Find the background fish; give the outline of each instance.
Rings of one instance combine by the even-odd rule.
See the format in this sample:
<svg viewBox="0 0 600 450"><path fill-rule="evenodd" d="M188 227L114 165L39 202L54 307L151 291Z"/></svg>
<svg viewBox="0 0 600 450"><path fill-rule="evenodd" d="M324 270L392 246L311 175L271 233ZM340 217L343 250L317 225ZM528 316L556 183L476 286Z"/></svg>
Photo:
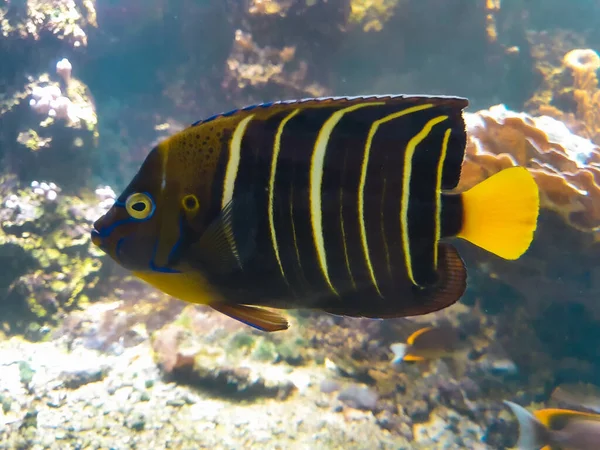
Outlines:
<svg viewBox="0 0 600 450"><path fill-rule="evenodd" d="M403 361L422 361L428 359L434 359L453 355L458 352L467 348L467 342L456 329L448 325L440 326L427 326L419 329L410 335L405 343L396 343L391 345L391 349L394 354L393 364L397 364Z"/></svg>
<svg viewBox="0 0 600 450"><path fill-rule="evenodd" d="M311 99L255 105L208 118L168 138L152 150L131 182L108 213L93 224L92 241L135 275L176 298L206 305L264 331L287 329L287 320L277 313L257 306L280 308L311 308L342 315L380 318L419 315L445 308L460 299L466 287L466 269L455 247L440 240L458 236L506 259L516 259L529 248L537 222L539 199L537 186L527 169L517 167L504 170L466 192L448 193L458 185L465 148L465 125L462 112L469 102L463 98L416 96L377 96L369 97Z"/></svg>
<svg viewBox="0 0 600 450"><path fill-rule="evenodd" d="M532 414L521 406L509 401L504 402L512 411L519 422L519 437L516 448L520 450L550 450L555 447L573 450L597 450L600 446L600 415L561 409L545 409L537 410Z"/></svg>

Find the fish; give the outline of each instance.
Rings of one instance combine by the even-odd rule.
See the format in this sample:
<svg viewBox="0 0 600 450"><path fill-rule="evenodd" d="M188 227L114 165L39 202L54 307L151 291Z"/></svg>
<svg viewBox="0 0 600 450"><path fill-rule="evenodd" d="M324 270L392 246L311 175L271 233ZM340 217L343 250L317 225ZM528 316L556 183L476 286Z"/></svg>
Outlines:
<svg viewBox="0 0 600 450"><path fill-rule="evenodd" d="M391 364L398 364L404 361L421 361L440 358L454 355L461 350L465 349L466 340L462 338L456 329L448 325L438 326L426 326L419 329L410 335L405 343L395 343L390 346L394 356Z"/></svg>
<svg viewBox="0 0 600 450"><path fill-rule="evenodd" d="M531 245L537 224L540 192L531 174L523 167L507 168L466 191L457 192L466 146L466 134L463 110L469 105L466 98L446 96L377 95L373 96L315 98L255 104L203 119L163 140L150 151L140 168L110 209L92 225L91 241L119 264L163 292L184 301L205 305L260 330L270 332L288 329L288 320L279 310L310 309L341 316L382 319L426 314L453 305L465 292L467 275L464 263L450 238L463 239L507 260L517 260Z"/></svg>
<svg viewBox="0 0 600 450"><path fill-rule="evenodd" d="M556 387L552 392L551 397L554 401L573 407L585 409L595 413L600 413L600 388L594 384L584 383L578 383L574 384L570 383L565 383Z"/></svg>
<svg viewBox="0 0 600 450"><path fill-rule="evenodd" d="M600 415L571 410L550 408L537 410L531 413L521 406L509 401L503 401L509 407L517 419L519 426L519 436L516 448L520 450L552 450L557 448L575 450L597 450L600 446Z"/></svg>

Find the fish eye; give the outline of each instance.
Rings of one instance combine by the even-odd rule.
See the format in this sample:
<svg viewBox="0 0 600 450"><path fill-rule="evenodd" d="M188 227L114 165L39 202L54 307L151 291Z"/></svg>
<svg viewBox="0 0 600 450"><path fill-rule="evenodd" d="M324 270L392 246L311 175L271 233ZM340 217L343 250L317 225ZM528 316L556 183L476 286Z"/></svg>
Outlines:
<svg viewBox="0 0 600 450"><path fill-rule="evenodd" d="M128 213L132 218L140 220L148 219L153 214L154 210L154 204L151 198L148 194L142 193L134 193L127 198L125 206Z"/></svg>
<svg viewBox="0 0 600 450"><path fill-rule="evenodd" d="M188 212L193 213L197 211L199 207L199 202L196 196L192 194L187 194L189 195L184 196L182 200L182 205L184 209Z"/></svg>

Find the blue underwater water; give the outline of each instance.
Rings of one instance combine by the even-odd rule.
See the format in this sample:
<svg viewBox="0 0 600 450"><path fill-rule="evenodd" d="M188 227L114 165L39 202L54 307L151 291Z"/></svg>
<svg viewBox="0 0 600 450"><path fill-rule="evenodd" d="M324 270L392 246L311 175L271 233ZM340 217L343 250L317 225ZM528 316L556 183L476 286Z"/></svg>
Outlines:
<svg viewBox="0 0 600 450"><path fill-rule="evenodd" d="M600 230L600 2L593 0L102 0L0 1L0 382L0 449L509 449L530 441L535 449L561 441L566 448L581 448L567 425L581 426L581 413L600 414ZM462 239L449 238L467 267L466 291L455 304L430 314L390 318L355 318L308 308L280 310L290 329L264 333L276 316L257 323L253 314L206 306L229 293L244 299L243 281L224 277L223 268L249 260L254 252L276 253L260 236L274 236L281 217L256 217L251 203L228 209L201 201L215 178L224 187L231 172L238 118L306 107L316 98L379 96L414 95L464 97L465 154L457 192L463 192L510 166L525 167L536 183L540 204L532 243L520 258L508 261ZM519 228L496 226L524 209L526 192L476 234L507 248L519 245ZM287 242L316 274L325 269L317 230L310 238ZM576 412L567 420L538 424L545 432L530 435L532 417L512 407L513 403L533 412L553 407ZM162 275L193 274L164 284L128 270L141 261ZM249 284L273 294L280 272L266 273L254 259L260 277ZM275 123L255 159L271 158L281 122ZM191 126L207 134L205 142L165 140ZM299 130L297 150L317 151L308 131ZM367 172L380 182L394 169L380 161ZM357 217L356 196L340 208L340 217ZM316 212L308 207L306 216L291 224L314 228ZM398 135L417 135L417 120L402 122ZM135 176L154 147L163 167L150 158L144 173ZM240 243L239 229L250 230L257 223L264 227ZM318 287L306 281L311 305L318 304ZM148 205L127 201L138 186ZM308 203L312 198L305 185L290 182ZM373 309L379 300L366 294L361 307ZM346 230L356 246L365 245L359 233ZM423 237L410 243L420 250L432 242ZM347 140L348 149L362 153L366 147ZM359 175L365 155L357 152L355 172ZM183 192L195 200L187 206L174 192ZM165 160L189 143L185 156ZM116 228L122 238L114 249L111 234ZM193 156L210 148L206 163ZM600 436L600 431L585 429L579 436ZM240 144L241 173L248 158ZM346 270L341 264L331 264L331 274ZM297 172L286 172L286 180L301 180ZM157 207L159 185L167 199ZM213 288L218 280L229 280L225 289ZM328 173L346 173L342 162ZM369 197L365 211L373 212L374 199ZM99 218L109 223L101 237ZM405 261L404 255L386 255L396 261ZM511 186L489 197L499 199Z"/></svg>

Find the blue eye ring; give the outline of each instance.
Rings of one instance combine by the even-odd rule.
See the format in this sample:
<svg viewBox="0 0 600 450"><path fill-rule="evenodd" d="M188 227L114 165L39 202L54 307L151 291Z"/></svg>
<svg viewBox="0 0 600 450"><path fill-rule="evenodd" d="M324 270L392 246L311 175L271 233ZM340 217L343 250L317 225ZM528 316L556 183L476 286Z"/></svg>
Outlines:
<svg viewBox="0 0 600 450"><path fill-rule="evenodd" d="M150 194L138 192L132 194L126 199L125 208L130 217L135 220L142 221L150 219L153 215L155 210L155 204Z"/></svg>

